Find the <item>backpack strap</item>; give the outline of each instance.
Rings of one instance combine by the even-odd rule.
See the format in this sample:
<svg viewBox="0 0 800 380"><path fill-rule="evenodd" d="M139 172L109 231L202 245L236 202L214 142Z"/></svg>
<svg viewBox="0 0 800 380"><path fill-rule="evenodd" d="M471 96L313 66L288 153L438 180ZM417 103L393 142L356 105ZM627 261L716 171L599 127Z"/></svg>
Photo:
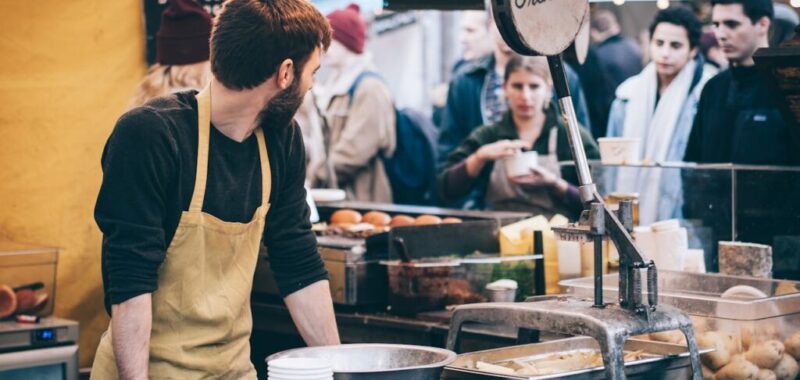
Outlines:
<svg viewBox="0 0 800 380"><path fill-rule="evenodd" d="M383 80L381 76L377 73L372 71L363 71L356 77L353 83L347 92L348 96L348 105L352 104L354 97L356 91L358 86L363 79L367 77L375 77L381 80Z"/></svg>

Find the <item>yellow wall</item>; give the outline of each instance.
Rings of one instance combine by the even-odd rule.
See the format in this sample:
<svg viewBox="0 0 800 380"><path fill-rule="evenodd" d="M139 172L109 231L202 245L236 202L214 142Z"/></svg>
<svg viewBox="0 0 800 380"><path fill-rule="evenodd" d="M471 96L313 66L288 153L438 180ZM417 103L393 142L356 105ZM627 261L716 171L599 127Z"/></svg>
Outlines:
<svg viewBox="0 0 800 380"><path fill-rule="evenodd" d="M93 207L101 179L100 160L103 145L116 119L124 109L132 90L145 71L142 0L40 0L36 1L4 1L0 19L3 31L0 35L0 172L0 238L58 246L62 248L58 271L55 315L80 321L81 335L81 366L90 366L100 334L108 321L102 306L102 289L100 271L100 234L93 220Z"/></svg>

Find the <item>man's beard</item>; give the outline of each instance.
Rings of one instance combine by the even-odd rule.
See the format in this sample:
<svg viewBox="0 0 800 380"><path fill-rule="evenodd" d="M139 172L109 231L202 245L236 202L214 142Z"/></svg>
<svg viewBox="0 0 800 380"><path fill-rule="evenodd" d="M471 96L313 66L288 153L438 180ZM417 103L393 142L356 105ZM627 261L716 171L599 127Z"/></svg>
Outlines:
<svg viewBox="0 0 800 380"><path fill-rule="evenodd" d="M294 116L304 100L304 96L300 94L299 85L299 79L294 81L292 85L285 89L278 92L265 106L259 114L258 119L259 125L264 128L284 128L289 126Z"/></svg>

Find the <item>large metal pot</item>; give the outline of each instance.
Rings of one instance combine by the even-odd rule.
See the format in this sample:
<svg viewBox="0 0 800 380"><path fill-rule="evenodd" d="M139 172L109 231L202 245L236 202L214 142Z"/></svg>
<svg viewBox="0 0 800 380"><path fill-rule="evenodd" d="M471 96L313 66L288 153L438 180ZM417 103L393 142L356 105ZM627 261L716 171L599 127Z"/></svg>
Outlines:
<svg viewBox="0 0 800 380"><path fill-rule="evenodd" d="M439 380L444 367L454 361L457 355L453 352L443 349L423 346L388 344L346 344L344 345L301 348L281 352L267 357L267 361L280 358L321 358L330 361L334 367L334 380Z"/></svg>

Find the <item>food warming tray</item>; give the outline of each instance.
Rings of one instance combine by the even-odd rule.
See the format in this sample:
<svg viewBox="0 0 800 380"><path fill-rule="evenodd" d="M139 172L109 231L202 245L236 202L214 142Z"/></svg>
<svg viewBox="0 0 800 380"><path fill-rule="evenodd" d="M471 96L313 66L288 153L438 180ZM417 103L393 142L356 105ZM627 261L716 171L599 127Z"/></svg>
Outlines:
<svg viewBox="0 0 800 380"><path fill-rule="evenodd" d="M504 375L475 369L474 364L478 361L490 363L498 363L515 359L529 359L556 353L566 353L589 350L599 350L599 346L595 340L589 337L576 337L545 342L469 353L458 355L455 361L446 367L441 380L523 379L549 379L594 380L604 379L605 373L602 366L586 369L547 375L530 376L518 375ZM642 359L625 363L625 372L628 379L666 380L689 379L692 373L688 351L685 346L659 342L631 339L625 343L625 351L642 351ZM700 354L712 351L709 349L700 349Z"/></svg>
<svg viewBox="0 0 800 380"><path fill-rule="evenodd" d="M428 214L442 217L451 216L463 219L465 223L417 226L397 227L388 232L379 233L365 239L336 236L317 236L319 251L329 275L334 304L355 307L378 307L386 305L388 293L388 281L386 267L379 264L380 260L399 258L398 250L402 249L414 258L469 254L475 251L486 252L498 252L499 246L496 234L499 226L527 218L531 214L514 212L485 212L454 210L426 207L391 205L357 202L337 202L318 205L319 215L326 221L335 210L346 208L364 213L372 210L385 212L393 215L402 214L413 216ZM269 263L267 250L262 246L254 280L253 293L277 297L278 292Z"/></svg>

